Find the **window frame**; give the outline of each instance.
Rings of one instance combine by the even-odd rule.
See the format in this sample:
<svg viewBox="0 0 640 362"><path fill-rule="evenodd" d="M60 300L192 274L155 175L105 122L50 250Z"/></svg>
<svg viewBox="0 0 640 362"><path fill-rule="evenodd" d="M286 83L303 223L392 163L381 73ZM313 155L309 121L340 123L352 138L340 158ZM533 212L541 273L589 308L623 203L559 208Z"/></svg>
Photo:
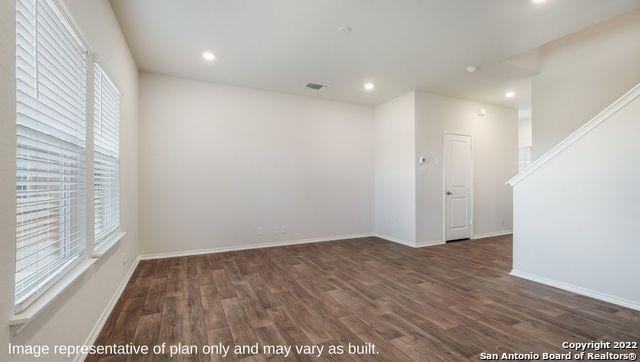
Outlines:
<svg viewBox="0 0 640 362"><path fill-rule="evenodd" d="M33 47L35 67L34 72L34 86L37 92L38 84L38 40L39 6L51 6L54 14L61 22L66 33L55 34L61 37L67 36L72 39L74 46L78 46L83 53L85 70L84 89L85 104L84 115L85 119L84 125L85 137L83 146L76 146L81 148L80 161L84 163L80 168L86 177L87 153L86 133L87 121L87 112L86 103L90 97L87 87L89 64L91 51L83 36L70 16L67 10L59 0L46 0L42 3L38 0L34 0L34 6L33 11L34 43L27 39L23 46ZM35 284L32 290L28 291L24 297L18 298L16 284L18 250L17 245L18 239L16 234L14 258L15 263L12 296L14 313L22 312L30 307L38 299L75 267L80 264L86 253L86 233L84 239L80 238L78 246L83 249L77 254L62 262L56 270L47 275L42 282ZM85 234L87 222L85 205L78 205L81 223L77 226ZM78 184L84 188L78 197L78 201L86 201L86 180L84 179ZM18 142L20 137L16 128L16 187L18 183L18 174L17 161L19 153ZM16 74L16 83L15 87L16 97L16 106L18 103L18 93L21 88L18 84L18 74ZM18 11L22 5L16 2L16 26L18 26L18 17L24 15ZM16 72L18 68L18 55L17 51L19 35L16 30ZM22 113L16 108L16 127L19 127L18 117ZM52 138L61 142L69 142L52 134ZM38 102L37 93L29 101ZM16 218L18 218L18 200L16 196ZM58 252L62 252L64 247L60 246ZM30 0L24 0L27 7Z"/></svg>
<svg viewBox="0 0 640 362"><path fill-rule="evenodd" d="M121 240L126 233L122 232L121 203L121 169L120 146L120 130L122 110L122 93L110 73L102 63L95 59L92 59L91 90L91 118L91 156L91 162L85 169L91 168L91 178L87 177L90 182L87 186L91 188L91 200L86 199L91 205L91 229L92 234L88 238L87 242L91 241L92 257L100 257ZM95 106L96 94L95 73L101 71L101 77L105 77L116 92L118 97L118 116L117 120L118 126L117 142L118 146L118 154L117 158L118 164L118 218L117 227L112 230L99 240L96 239L95 230L95 158L96 151L95 138L95 117L96 111ZM89 131L87 128L87 138L89 138Z"/></svg>
<svg viewBox="0 0 640 362"><path fill-rule="evenodd" d="M94 86L94 67L98 66L107 76L117 91L120 98L118 123L121 124L122 116L122 94L111 75L103 64L96 61L96 54L88 42L69 11L61 0L48 0L58 13L65 26L82 47L85 53L85 124L84 163L84 224L85 237L80 242L83 247L83 251L69 260L47 278L46 282L41 283L30 295L18 304L16 298L16 285L15 281L16 273L17 244L14 244L13 260L14 264L11 293L13 303L11 307L12 313L9 319L9 323L14 333L18 333L88 270L92 265L127 234L122 231L121 202L120 196L118 206L120 216L117 229L107 237L97 250L94 238L94 225L95 221L93 185L94 175L94 103L95 99ZM121 178L122 174L118 172L119 195L122 190ZM121 157L118 151L119 170L121 166ZM16 3L16 25L19 16ZM118 137L118 148L120 144L120 131ZM16 81L15 86L16 93L18 85ZM16 133L16 150L18 146ZM17 202L16 204L16 218L17 214ZM12 242L17 243L17 238ZM17 65L17 54L15 60Z"/></svg>

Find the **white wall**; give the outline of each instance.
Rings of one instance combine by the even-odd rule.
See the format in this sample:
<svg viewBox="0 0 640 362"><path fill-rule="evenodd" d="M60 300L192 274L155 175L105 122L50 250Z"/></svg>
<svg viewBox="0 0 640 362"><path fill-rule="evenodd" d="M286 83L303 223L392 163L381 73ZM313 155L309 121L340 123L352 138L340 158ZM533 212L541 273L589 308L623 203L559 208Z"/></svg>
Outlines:
<svg viewBox="0 0 640 362"><path fill-rule="evenodd" d="M519 110L518 115L518 145L520 148L525 147L531 147L533 142L532 135L532 121L531 108L526 110Z"/></svg>
<svg viewBox="0 0 640 362"><path fill-rule="evenodd" d="M374 109L374 140L375 178L375 232L385 238L411 245L415 245L415 167L414 163L415 149L415 93L410 93L379 105Z"/></svg>
<svg viewBox="0 0 640 362"><path fill-rule="evenodd" d="M515 215L514 272L529 278L601 298L612 298L613 301L640 309L640 264L637 259L640 254L640 188L640 141L640 97L523 180L514 186Z"/></svg>
<svg viewBox="0 0 640 362"><path fill-rule="evenodd" d="M480 236L494 233L507 232L512 229L512 189L504 184L517 172L518 121L517 110L419 92L416 95L416 144L415 163L420 156L427 156L431 161L424 172L416 171L416 207L417 243L424 243L444 241L443 224L443 170L442 159L444 132L448 131L471 135L474 163L474 236ZM485 109L487 114L483 117L476 115L479 108Z"/></svg>
<svg viewBox="0 0 640 362"><path fill-rule="evenodd" d="M143 73L141 77L140 170L141 179L140 206L141 254L197 250L316 238L332 238L372 232L373 226L373 176L371 108L349 104L220 85Z"/></svg>
<svg viewBox="0 0 640 362"><path fill-rule="evenodd" d="M533 105L533 158L536 159L558 143L630 89L640 81L640 10L638 10L566 37L542 47L540 73L532 79Z"/></svg>
<svg viewBox="0 0 640 362"><path fill-rule="evenodd" d="M0 359L6 360L8 344L83 344L137 255L137 191L138 185L137 172L137 70L109 4L107 0L66 0L66 5L89 43L93 47L123 93L121 115L121 167L122 229L128 233L118 246L102 258L21 332L13 337L9 336L7 319L13 306L13 290L15 223L15 147L16 140L14 84L15 50L15 1L1 0L0 5L0 60L0 144L2 148L0 159L0 241L0 254L4 260L0 264L0 322L2 326L0 334ZM46 361L65 360L50 355Z"/></svg>
<svg viewBox="0 0 640 362"><path fill-rule="evenodd" d="M518 126L517 111L510 109L415 91L377 106L374 111L375 207L375 232L388 239L413 245L443 241L443 179L442 158L443 136L445 131L462 132L473 136L475 200L475 216L474 235L484 235L512 230L512 204L511 189L503 184L517 172ZM417 163L419 156L428 156L431 162L423 173ZM487 116L479 117L476 112L480 108L487 109Z"/></svg>

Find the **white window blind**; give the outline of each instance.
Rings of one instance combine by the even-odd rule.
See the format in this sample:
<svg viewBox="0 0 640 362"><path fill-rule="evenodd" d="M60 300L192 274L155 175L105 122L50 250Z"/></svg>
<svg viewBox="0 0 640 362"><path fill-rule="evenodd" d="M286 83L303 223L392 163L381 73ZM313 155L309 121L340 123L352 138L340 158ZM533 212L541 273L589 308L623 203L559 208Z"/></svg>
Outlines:
<svg viewBox="0 0 640 362"><path fill-rule="evenodd" d="M95 218L95 242L97 247L119 228L119 139L120 95L116 87L100 66L96 64L94 74L94 196Z"/></svg>
<svg viewBox="0 0 640 362"><path fill-rule="evenodd" d="M17 310L22 309L76 261L83 250L85 240L84 165L86 116L86 49L55 0L17 0L16 60L17 132L17 222L15 300Z"/></svg>

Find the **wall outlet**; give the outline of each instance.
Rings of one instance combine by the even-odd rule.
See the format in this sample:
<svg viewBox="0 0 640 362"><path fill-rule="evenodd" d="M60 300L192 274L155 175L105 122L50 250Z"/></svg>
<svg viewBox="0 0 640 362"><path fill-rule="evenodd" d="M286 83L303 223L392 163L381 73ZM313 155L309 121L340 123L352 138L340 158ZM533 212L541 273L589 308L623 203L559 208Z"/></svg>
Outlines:
<svg viewBox="0 0 640 362"><path fill-rule="evenodd" d="M282 234L286 234L287 232L287 227L286 225L282 225L280 228L280 233Z"/></svg>
<svg viewBox="0 0 640 362"><path fill-rule="evenodd" d="M257 235L263 235L263 228L261 227L257 227L256 231L257 233Z"/></svg>
<svg viewBox="0 0 640 362"><path fill-rule="evenodd" d="M280 234L280 230L278 226L274 226L273 229L273 234L275 235Z"/></svg>

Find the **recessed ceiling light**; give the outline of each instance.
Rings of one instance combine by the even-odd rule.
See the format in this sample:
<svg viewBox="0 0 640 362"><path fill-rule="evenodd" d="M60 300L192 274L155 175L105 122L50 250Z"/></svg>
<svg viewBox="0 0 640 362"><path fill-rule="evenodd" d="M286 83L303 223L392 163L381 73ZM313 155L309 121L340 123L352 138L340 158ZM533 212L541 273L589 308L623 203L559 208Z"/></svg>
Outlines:
<svg viewBox="0 0 640 362"><path fill-rule="evenodd" d="M370 82L368 82L364 84L364 89L368 91L370 91L374 89L375 88L375 84Z"/></svg>
<svg viewBox="0 0 640 362"><path fill-rule="evenodd" d="M509 91L504 94L504 96L507 98L512 98L516 96L516 93L513 91Z"/></svg>
<svg viewBox="0 0 640 362"><path fill-rule="evenodd" d="M348 26L344 25L343 26L339 26L337 29L337 32L342 33L350 33L352 30L352 28Z"/></svg>
<svg viewBox="0 0 640 362"><path fill-rule="evenodd" d="M202 53L202 57L207 61L212 61L216 59L216 57L214 53L210 51L206 51Z"/></svg>
<svg viewBox="0 0 640 362"><path fill-rule="evenodd" d="M486 109L480 108L477 111L477 115L481 117L482 117L486 116L487 112Z"/></svg>
<svg viewBox="0 0 640 362"><path fill-rule="evenodd" d="M467 72L472 73L473 73L479 70L479 66L475 65L470 65L465 68Z"/></svg>
<svg viewBox="0 0 640 362"><path fill-rule="evenodd" d="M542 3L546 2L546 0L530 0L534 3Z"/></svg>

